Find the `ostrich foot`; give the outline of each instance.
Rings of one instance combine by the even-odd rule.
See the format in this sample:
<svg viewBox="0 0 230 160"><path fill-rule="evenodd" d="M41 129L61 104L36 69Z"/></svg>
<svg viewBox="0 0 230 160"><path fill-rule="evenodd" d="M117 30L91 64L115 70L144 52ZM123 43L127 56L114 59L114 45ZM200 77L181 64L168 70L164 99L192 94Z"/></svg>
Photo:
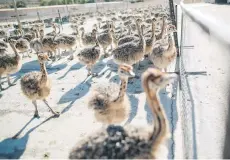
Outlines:
<svg viewBox="0 0 230 160"><path fill-rule="evenodd" d="M34 118L40 118L38 111L35 111L34 116Z"/></svg>
<svg viewBox="0 0 230 160"><path fill-rule="evenodd" d="M93 73L92 75L93 77L97 77L98 75L98 73Z"/></svg>
<svg viewBox="0 0 230 160"><path fill-rule="evenodd" d="M74 56L72 55L70 56L69 56L68 60L74 60Z"/></svg>
<svg viewBox="0 0 230 160"><path fill-rule="evenodd" d="M55 117L59 117L60 116L60 112L55 112L51 110L51 111Z"/></svg>

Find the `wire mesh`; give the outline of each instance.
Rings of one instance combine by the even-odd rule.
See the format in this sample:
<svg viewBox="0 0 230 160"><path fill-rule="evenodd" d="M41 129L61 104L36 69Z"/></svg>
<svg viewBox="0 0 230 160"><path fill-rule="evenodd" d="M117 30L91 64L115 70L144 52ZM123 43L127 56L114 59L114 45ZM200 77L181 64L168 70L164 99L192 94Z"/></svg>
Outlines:
<svg viewBox="0 0 230 160"><path fill-rule="evenodd" d="M179 71L180 75L180 84L181 88L180 95L180 102L181 114L180 112L181 118L181 122L183 138L183 148L184 158L189 159L195 159L197 158L196 151L196 135L195 130L194 107L192 93L191 93L188 81L188 76L186 73L184 61L183 56L183 49L185 37L186 36L185 31L186 27L186 23L183 22L186 17L182 11L181 20L181 34L180 61Z"/></svg>

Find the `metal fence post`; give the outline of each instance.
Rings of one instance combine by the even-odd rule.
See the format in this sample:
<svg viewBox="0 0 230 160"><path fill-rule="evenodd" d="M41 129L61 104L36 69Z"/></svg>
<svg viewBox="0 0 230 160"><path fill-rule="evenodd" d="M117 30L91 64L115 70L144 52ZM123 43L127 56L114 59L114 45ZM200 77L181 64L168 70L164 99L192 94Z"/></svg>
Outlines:
<svg viewBox="0 0 230 160"><path fill-rule="evenodd" d="M176 21L174 10L174 5L173 0L169 0L170 15L170 16L172 20L172 24L175 26L177 26ZM174 34L174 38L175 44L177 51L177 56L179 56L179 50L178 41L177 32L172 33Z"/></svg>

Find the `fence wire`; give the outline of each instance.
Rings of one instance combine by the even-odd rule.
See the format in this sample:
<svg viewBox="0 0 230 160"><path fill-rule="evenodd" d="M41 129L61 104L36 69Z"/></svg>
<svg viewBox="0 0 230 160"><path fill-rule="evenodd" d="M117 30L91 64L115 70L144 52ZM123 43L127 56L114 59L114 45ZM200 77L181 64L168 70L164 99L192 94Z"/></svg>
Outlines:
<svg viewBox="0 0 230 160"><path fill-rule="evenodd" d="M187 17L183 12L182 10L181 23L181 29L180 54L180 59L179 63L180 63L179 67L180 79L180 89L181 87L180 96L180 106L181 114L180 112L181 118L181 122L183 138L183 149L184 157L182 158L191 159L197 159L196 138L195 115L193 97L190 88L188 80L188 76L186 73L184 61L183 48L186 35L186 25L185 21Z"/></svg>

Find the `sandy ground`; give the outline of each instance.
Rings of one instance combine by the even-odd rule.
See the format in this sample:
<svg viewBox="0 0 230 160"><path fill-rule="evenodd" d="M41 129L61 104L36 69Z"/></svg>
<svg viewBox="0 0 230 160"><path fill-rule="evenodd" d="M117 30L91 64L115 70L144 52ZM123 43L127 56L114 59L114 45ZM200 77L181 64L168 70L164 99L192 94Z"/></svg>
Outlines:
<svg viewBox="0 0 230 160"><path fill-rule="evenodd" d="M41 118L33 120L34 108L32 104L22 93L20 89L20 77L29 71L39 70L39 65L34 54L32 59L26 57L23 61L23 66L21 70L11 78L16 85L9 88L2 92L2 96L0 100L0 126L1 130L0 135L0 158L67 158L70 150L77 142L101 127L100 123L96 122L92 114L92 111L87 108L86 103L91 85L102 82L103 80L113 82L119 83L119 79L116 73L116 67L111 58L104 59L99 61L94 68L94 72L99 73L99 77L86 79L87 75L86 67L80 64L77 59L70 62L65 58L56 62L48 62L46 66L53 85L48 101L54 110L61 112L60 118L53 118L47 108L42 102L38 102L38 108ZM150 66L147 61L143 61L141 70L135 70L137 77L129 81L127 92L131 101L132 108L128 122L134 125L147 125L152 124L152 117L146 101L145 93L143 91L140 78L141 74ZM174 130L177 122L175 116L177 116L176 110L175 92L173 90L174 86L170 85L167 89L160 92L160 99L165 108L170 123L170 127ZM165 157L173 158L172 147L174 143L170 138L168 145L169 154ZM72 32L68 25L64 25L64 32L68 33ZM6 77L3 80L3 87L7 88ZM174 72L174 63L168 70ZM18 133L18 139L12 139L13 136ZM91 20L87 26L93 25Z"/></svg>
<svg viewBox="0 0 230 160"><path fill-rule="evenodd" d="M26 73L35 70L39 70L39 66L36 60L36 56L34 54L32 59L28 58L23 60L23 66L20 72L12 76L12 80L17 84L2 92L2 96L0 99L0 158L67 158L70 149L80 140L101 127L101 124L95 121L91 110L88 110L86 103L90 87L95 83L99 83L103 80L119 83L119 79L116 73L116 67L110 58L99 61L95 66L94 71L99 73L99 77L85 79L87 74L85 66L81 65L77 59L70 62L65 58L57 62L48 62L47 66L50 78L52 79L53 85L51 94L48 100L51 106L56 110L62 113L59 118L51 118L51 114L43 103L39 102L40 119L33 119L34 108L31 102L22 95L19 83L20 77ZM194 46L193 49L183 48L183 62L186 71L195 72L206 71L207 74L191 74L183 78L182 91L180 92L176 83L168 87L166 94L163 89L160 93L161 102L164 106L170 124L172 136L168 143L168 158L182 158L188 156L191 158L221 158L225 131L225 123L227 111L227 90L229 74L229 47L222 44L204 31L190 19L186 17L184 21L184 46ZM132 106L132 110L128 122L134 125L146 125L151 124L152 117L150 112L146 103L145 94L142 89L139 76L150 65L144 60L142 70L134 70L138 77L129 81L127 92L130 98ZM68 25L64 25L64 33L72 32ZM169 67L169 71L175 71L175 63ZM20 131L19 139L10 139ZM6 79L3 79L4 83L3 87L7 87Z"/></svg>

